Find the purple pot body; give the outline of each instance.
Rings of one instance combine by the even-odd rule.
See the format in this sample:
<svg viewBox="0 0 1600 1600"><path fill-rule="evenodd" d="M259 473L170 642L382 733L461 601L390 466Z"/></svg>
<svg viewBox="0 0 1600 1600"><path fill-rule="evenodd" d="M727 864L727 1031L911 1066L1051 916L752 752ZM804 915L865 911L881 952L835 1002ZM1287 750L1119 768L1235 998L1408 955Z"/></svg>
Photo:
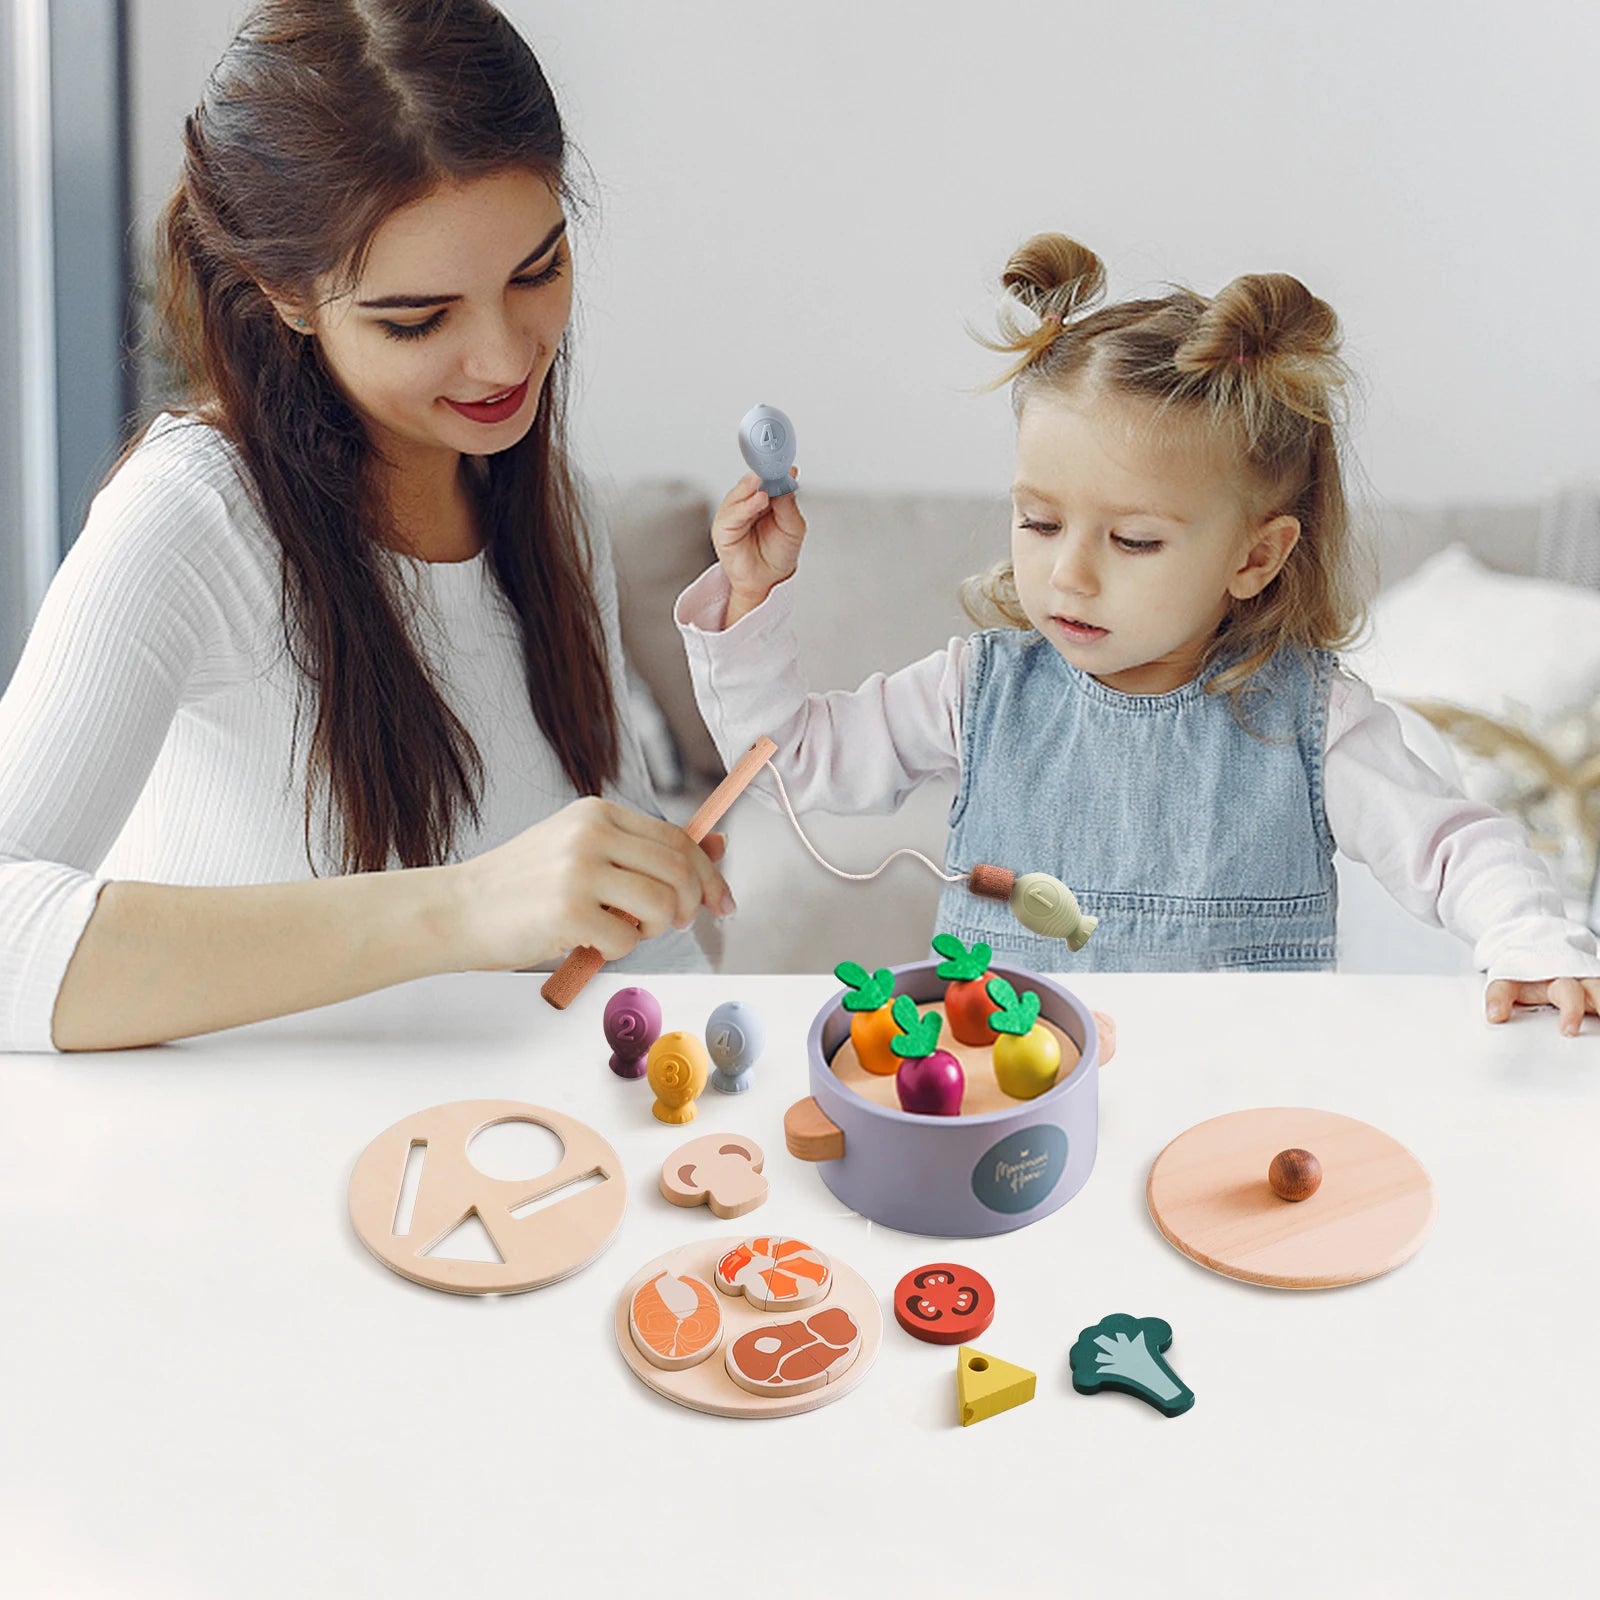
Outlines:
<svg viewBox="0 0 1600 1600"><path fill-rule="evenodd" d="M831 1069L831 1058L848 1039L850 1015L843 1007L843 988L817 1014L807 1038L811 1094L825 1115L844 1133L844 1153L839 1159L816 1163L825 1184L840 1201L871 1220L911 1233L956 1238L986 1236L1016 1229L1053 1212L1071 1198L1089 1177L1096 1155L1098 1110L1098 1036L1090 1010L1065 988L1031 972L993 966L991 972L1040 995L1042 1017L1056 1026L1081 1049L1080 1059L1070 1074L1036 1098L978 1116L940 1117L914 1114L876 1104L841 1084ZM935 961L895 967L896 989L924 1007L943 998L946 982L937 976Z"/></svg>

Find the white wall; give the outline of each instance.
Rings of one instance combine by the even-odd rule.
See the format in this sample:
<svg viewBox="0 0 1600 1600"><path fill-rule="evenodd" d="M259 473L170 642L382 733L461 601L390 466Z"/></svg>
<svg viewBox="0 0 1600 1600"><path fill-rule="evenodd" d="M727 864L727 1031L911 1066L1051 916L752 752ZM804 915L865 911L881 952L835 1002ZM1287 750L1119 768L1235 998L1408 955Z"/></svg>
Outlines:
<svg viewBox="0 0 1600 1600"><path fill-rule="evenodd" d="M1001 490L1010 476L1006 399L967 392L995 367L963 330L963 318L988 325L991 283L1012 244L1038 227L1070 230L1106 257L1116 294L1179 278L1208 293L1241 270L1293 271L1340 310L1366 393L1356 443L1372 487L1390 500L1528 499L1600 468L1600 212L1594 175L1600 152L1600 8L1581 0L1410 0L1126 0L1114 5L1033 0L923 7L829 0L768 6L688 0L509 0L506 8L539 52L597 180L599 209L581 242L581 441L592 464L621 476L676 471L719 489L739 473L735 423L757 399L781 405L795 419L814 486ZM245 7L208 0L133 0L140 215L151 216L175 169L181 120Z"/></svg>

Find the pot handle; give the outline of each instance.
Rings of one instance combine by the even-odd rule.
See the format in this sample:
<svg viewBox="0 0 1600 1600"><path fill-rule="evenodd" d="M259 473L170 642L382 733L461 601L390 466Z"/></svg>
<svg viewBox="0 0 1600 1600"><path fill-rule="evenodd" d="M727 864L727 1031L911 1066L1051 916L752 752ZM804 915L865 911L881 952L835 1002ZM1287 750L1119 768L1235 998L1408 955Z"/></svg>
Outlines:
<svg viewBox="0 0 1600 1600"><path fill-rule="evenodd" d="M1115 1020L1109 1014L1094 1010L1092 1014L1096 1023L1099 1042L1099 1063L1102 1067L1107 1064L1116 1053L1117 1043L1117 1029Z"/></svg>
<svg viewBox="0 0 1600 1600"><path fill-rule="evenodd" d="M844 1132L828 1118L814 1098L808 1097L794 1103L785 1113L784 1122L786 1145L789 1153L801 1161L820 1162L842 1158L844 1151Z"/></svg>

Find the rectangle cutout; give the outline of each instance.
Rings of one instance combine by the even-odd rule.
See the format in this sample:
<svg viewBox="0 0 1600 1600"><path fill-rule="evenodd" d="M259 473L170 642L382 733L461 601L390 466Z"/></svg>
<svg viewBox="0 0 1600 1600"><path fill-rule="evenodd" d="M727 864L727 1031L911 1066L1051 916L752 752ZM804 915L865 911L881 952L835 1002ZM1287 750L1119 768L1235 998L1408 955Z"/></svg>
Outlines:
<svg viewBox="0 0 1600 1600"><path fill-rule="evenodd" d="M394 1236L403 1237L409 1234L427 1146L426 1140L413 1140L408 1151L397 1201L396 1210L392 1231Z"/></svg>
<svg viewBox="0 0 1600 1600"><path fill-rule="evenodd" d="M510 1218L519 1219L548 1206L561 1203L578 1193L597 1184L609 1181L605 1174L596 1168L556 1188L522 1203L508 1212Z"/></svg>

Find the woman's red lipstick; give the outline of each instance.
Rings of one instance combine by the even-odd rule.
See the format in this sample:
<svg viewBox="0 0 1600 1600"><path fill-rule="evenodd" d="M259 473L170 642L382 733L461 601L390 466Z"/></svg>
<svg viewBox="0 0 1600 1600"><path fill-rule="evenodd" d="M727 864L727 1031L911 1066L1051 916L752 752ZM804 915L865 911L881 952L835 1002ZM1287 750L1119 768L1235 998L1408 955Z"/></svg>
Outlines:
<svg viewBox="0 0 1600 1600"><path fill-rule="evenodd" d="M520 409L527 396L529 384L527 378L499 399L488 403L464 403L446 398L446 402L461 415L478 423L493 424L507 420Z"/></svg>

